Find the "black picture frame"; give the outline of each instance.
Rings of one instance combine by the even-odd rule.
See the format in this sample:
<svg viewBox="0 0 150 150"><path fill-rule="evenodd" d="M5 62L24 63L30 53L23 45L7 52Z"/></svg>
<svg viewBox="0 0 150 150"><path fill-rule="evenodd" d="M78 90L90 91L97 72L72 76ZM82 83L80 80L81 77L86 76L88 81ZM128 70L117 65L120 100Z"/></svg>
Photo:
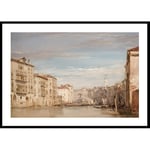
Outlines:
<svg viewBox="0 0 150 150"><path fill-rule="evenodd" d="M0 125L1 128L150 128L150 124L149 109L148 109L150 104L148 100L148 94L147 97L147 125L120 125L122 126L116 125L110 125L108 124L104 126L104 125L83 125L46 125L42 126L38 125L11 125L3 124L3 119L5 116L4 112L3 111L3 103L4 99L3 94L3 80L4 74L3 76L3 71L5 64L4 65L3 50L3 31L4 25L9 24L60 24L58 25L65 24L76 24L74 25L81 24L145 24L147 27L147 46L146 44L147 50L147 54L148 54L149 42L148 43L149 37L149 31L148 33L150 27L149 22L145 21L133 21L135 22L129 21L124 21L126 22L120 21L121 22L117 21L80 21L52 21L46 22L42 21L31 21L27 22L21 21L22 22L16 21L3 21L5 22L0 22L1 34L1 49L2 49L1 53L2 67L1 65L2 71L2 78L1 82L2 88L1 108ZM148 80L148 55L147 56L147 82ZM148 83L147 86L142 88L144 88L147 89L147 93L148 93Z"/></svg>

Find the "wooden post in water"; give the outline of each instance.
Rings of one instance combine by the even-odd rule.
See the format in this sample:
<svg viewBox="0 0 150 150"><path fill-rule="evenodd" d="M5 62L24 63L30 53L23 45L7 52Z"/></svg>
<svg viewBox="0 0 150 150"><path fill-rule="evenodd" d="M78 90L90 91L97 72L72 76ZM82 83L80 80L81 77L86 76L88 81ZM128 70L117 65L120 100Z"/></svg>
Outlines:
<svg viewBox="0 0 150 150"><path fill-rule="evenodd" d="M117 103L117 95L116 95L114 100L115 102L115 112L118 112Z"/></svg>

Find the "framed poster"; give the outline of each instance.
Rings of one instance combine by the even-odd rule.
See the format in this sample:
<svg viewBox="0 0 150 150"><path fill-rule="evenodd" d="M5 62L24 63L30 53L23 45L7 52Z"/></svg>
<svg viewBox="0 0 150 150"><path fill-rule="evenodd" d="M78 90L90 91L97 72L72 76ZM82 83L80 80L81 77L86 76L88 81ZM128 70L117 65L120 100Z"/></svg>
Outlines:
<svg viewBox="0 0 150 150"><path fill-rule="evenodd" d="M148 23L144 22L56 22L2 22L2 40L3 62L3 84L2 113L2 127L25 127L63 128L78 128L76 127L86 128L99 127L97 128L126 127L149 127L148 123L147 80L147 55Z"/></svg>

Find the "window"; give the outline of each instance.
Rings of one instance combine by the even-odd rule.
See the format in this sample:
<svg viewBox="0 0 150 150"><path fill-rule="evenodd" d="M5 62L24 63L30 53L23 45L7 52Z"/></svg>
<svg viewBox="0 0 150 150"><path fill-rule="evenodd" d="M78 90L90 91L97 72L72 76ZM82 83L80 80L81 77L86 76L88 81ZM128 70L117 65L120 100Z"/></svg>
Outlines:
<svg viewBox="0 0 150 150"><path fill-rule="evenodd" d="M11 83L11 90L13 93L13 87L14 89L13 84L13 83Z"/></svg>
<svg viewBox="0 0 150 150"><path fill-rule="evenodd" d="M23 66L19 64L18 67L18 69L23 70Z"/></svg>

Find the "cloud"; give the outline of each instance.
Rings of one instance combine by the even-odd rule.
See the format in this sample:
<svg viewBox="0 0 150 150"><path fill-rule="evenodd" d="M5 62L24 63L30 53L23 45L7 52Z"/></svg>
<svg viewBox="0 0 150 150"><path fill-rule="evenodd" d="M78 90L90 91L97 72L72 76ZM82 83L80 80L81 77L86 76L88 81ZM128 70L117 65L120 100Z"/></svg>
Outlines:
<svg viewBox="0 0 150 150"><path fill-rule="evenodd" d="M131 33L102 33L96 34L95 38L92 36L91 38L79 43L80 46L83 47L94 48L92 47L98 48L100 49L95 49L96 51L104 48L115 50L116 48L116 50L121 49L124 45L125 47L125 48L121 50L126 50L126 47L130 48L131 47L136 45L136 47L139 43L139 37L138 33L133 33L129 32Z"/></svg>
<svg viewBox="0 0 150 150"><path fill-rule="evenodd" d="M110 84L121 81L124 77L124 64L126 57L125 58L127 49L131 48L138 45L139 40L138 33L57 33L53 33L13 33L11 38L12 48L12 57L18 58L19 57L25 57L29 58L35 67L38 72L49 73L57 77L58 79L58 83L72 83L75 87L90 86L99 86L104 85L104 77L106 73Z"/></svg>
<svg viewBox="0 0 150 150"><path fill-rule="evenodd" d="M74 57L72 58L82 57L85 55L90 55L91 49L93 53L94 51L113 50L118 50L118 49L127 51L126 50L126 49L138 45L138 33L64 33L57 33L53 32L55 33L12 33L11 39L12 41L12 56L18 57L22 57L22 55L29 57L32 59L38 59L55 58L65 58ZM22 53L17 53L15 52L19 50Z"/></svg>
<svg viewBox="0 0 150 150"><path fill-rule="evenodd" d="M56 76L58 83L58 84L62 84L69 83L73 85L75 87L73 88L89 87L100 86L104 86L104 78L106 74L107 76L108 82L111 86L112 85L123 80L125 75L124 64L118 63L120 64L109 65L111 66L105 67L85 68L72 68L62 69L52 68L48 70L42 70L42 72L49 73Z"/></svg>

